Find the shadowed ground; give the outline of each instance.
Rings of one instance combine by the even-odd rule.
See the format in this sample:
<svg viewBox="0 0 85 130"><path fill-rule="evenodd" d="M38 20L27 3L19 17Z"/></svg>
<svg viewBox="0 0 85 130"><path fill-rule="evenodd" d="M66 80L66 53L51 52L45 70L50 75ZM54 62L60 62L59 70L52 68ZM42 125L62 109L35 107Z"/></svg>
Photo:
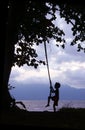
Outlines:
<svg viewBox="0 0 85 130"><path fill-rule="evenodd" d="M81 129L85 130L85 109L81 108L82 109L67 108L63 108L61 109L60 110L60 111L53 113L55 112L50 112L46 111L42 112L30 112L23 110L12 110L8 112L5 112L7 111L1 113L1 120L0 118L1 126L3 127L7 126L13 128L14 128L14 126L18 128L18 126L22 127L37 128L50 128L54 129L52 128L65 129L78 129L83 130Z"/></svg>

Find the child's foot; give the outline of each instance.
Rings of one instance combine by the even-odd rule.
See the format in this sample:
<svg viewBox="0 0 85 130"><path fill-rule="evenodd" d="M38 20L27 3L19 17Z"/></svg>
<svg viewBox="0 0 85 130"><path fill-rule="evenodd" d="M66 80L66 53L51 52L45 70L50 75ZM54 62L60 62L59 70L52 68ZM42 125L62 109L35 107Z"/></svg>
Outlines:
<svg viewBox="0 0 85 130"><path fill-rule="evenodd" d="M44 107L48 107L50 105L48 104Z"/></svg>

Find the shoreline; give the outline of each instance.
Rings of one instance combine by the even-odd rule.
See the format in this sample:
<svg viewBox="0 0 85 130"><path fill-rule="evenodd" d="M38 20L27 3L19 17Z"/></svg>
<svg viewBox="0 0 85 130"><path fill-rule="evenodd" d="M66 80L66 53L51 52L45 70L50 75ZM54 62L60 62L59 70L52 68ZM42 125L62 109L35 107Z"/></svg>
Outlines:
<svg viewBox="0 0 85 130"><path fill-rule="evenodd" d="M46 103L47 105L47 100L21 100L24 104L25 105L27 110L30 111L40 111L40 112L44 111L48 111L53 112L53 103L51 100L50 105L49 107L45 107ZM59 100L58 106L56 108L57 111L62 108L64 107L65 108L75 108L73 109L77 108L77 109L81 108L85 108L85 100L81 101L83 100ZM23 109L23 107L19 105L20 108ZM18 101L20 101L19 99Z"/></svg>

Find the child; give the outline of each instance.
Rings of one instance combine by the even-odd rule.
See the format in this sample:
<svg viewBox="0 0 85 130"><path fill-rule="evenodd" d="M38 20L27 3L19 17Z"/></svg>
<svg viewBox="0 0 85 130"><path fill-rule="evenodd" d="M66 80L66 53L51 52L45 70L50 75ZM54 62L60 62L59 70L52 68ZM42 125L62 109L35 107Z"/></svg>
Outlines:
<svg viewBox="0 0 85 130"><path fill-rule="evenodd" d="M60 83L56 82L54 87L55 87L55 90L53 89L51 92L56 94L53 96L49 96L48 98L48 102L46 106L47 108L49 106L50 100L51 98L53 102L54 100L53 107L55 113L56 109L56 106L58 106L59 97L59 93Z"/></svg>

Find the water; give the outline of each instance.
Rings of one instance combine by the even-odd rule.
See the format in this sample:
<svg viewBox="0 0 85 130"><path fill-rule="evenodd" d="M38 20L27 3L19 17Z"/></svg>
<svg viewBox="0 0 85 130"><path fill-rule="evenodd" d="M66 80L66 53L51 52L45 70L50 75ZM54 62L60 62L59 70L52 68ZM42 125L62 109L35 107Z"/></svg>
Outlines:
<svg viewBox="0 0 85 130"><path fill-rule="evenodd" d="M46 103L47 105L47 100L22 100L22 101L26 107L27 110L30 111L53 111L53 103L54 102L50 101L50 106L49 107L45 107ZM85 100L71 100L73 101L69 100L60 100L58 104L58 108L57 106L56 109L59 110L59 109L64 107L69 108L85 108ZM21 106L23 105L18 104L16 105L20 107L20 108L25 109Z"/></svg>

